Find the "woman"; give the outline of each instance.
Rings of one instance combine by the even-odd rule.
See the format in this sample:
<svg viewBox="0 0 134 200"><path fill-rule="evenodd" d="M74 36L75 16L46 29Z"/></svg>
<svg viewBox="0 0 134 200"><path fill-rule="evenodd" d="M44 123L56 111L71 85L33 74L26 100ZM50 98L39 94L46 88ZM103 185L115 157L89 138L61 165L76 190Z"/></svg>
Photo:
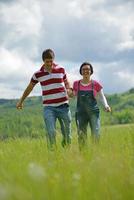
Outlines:
<svg viewBox="0 0 134 200"><path fill-rule="evenodd" d="M86 143L87 137L87 127L89 123L91 130L91 135L94 142L98 142L99 141L100 133L100 113L99 108L97 104L97 100L100 100L104 106L104 107L107 112L111 112L111 109L107 102L106 97L105 97L103 92L102 85L98 82L94 80L91 79L91 75L93 74L93 68L91 64L87 62L84 62L80 67L79 71L82 76L82 79L74 82L73 87L73 92L76 97L77 95L77 102L76 117L76 121L78 132L78 141L81 148Z"/></svg>

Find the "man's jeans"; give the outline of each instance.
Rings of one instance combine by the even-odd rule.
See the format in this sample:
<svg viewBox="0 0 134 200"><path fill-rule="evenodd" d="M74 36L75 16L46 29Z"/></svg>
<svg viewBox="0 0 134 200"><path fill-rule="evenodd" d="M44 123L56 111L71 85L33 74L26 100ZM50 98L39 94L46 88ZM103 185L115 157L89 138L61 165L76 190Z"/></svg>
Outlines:
<svg viewBox="0 0 134 200"><path fill-rule="evenodd" d="M63 105L55 107L51 106L48 106L44 107L44 119L46 127L47 133L47 139L48 149L50 146L50 148L54 145L56 145L56 120L58 119L60 123L62 135L63 136L62 145L63 146L64 146L71 143L71 113L68 104L63 104Z"/></svg>

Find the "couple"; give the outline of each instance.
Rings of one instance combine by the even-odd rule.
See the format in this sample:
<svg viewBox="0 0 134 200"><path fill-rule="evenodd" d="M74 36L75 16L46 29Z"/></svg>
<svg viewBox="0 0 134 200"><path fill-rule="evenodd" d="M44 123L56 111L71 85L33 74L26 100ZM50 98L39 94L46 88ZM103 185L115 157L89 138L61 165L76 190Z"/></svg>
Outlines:
<svg viewBox="0 0 134 200"><path fill-rule="evenodd" d="M55 53L50 49L46 49L42 54L43 65L38 71L34 73L29 83L22 96L16 105L17 109L23 109L23 102L25 99L31 92L36 84L37 84L39 81L42 89L42 95L44 110L44 119L47 132L46 137L47 135L47 142L48 148L53 148L56 144L56 119L58 119L60 123L62 135L63 136L62 143L63 147L71 143L71 115L68 102L69 97L77 96L77 102L76 121L78 132L78 141L80 146L82 146L86 143L87 131L87 127L88 123L90 124L92 139L98 141L99 139L100 120L99 115L99 109L97 105L96 97L98 97L102 102L107 112L110 112L111 110L103 93L102 87L96 80L91 80L91 76L93 73L93 68L91 64L86 62L80 66L80 74L82 75L82 79L78 81L75 81L72 89L69 82L64 68L54 63Z"/></svg>

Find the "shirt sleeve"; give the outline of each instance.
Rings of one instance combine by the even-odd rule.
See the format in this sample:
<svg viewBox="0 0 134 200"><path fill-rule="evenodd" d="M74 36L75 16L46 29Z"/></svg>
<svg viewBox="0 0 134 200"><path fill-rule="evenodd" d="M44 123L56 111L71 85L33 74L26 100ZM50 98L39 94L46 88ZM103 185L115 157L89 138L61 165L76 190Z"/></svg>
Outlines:
<svg viewBox="0 0 134 200"><path fill-rule="evenodd" d="M107 104L107 100L103 92L103 89L101 89L97 94L97 99L101 102L104 107L109 107L108 102Z"/></svg>
<svg viewBox="0 0 134 200"><path fill-rule="evenodd" d="M94 82L94 89L95 89L97 93L103 88L101 84L99 82L95 81Z"/></svg>
<svg viewBox="0 0 134 200"><path fill-rule="evenodd" d="M67 74L64 68L63 69L63 79L64 83L68 82Z"/></svg>
<svg viewBox="0 0 134 200"><path fill-rule="evenodd" d="M75 96L77 96L78 90L78 81L75 81L73 84L73 91Z"/></svg>
<svg viewBox="0 0 134 200"><path fill-rule="evenodd" d="M39 82L37 78L36 79L36 74L34 73L31 79L31 82L35 84L37 84Z"/></svg>
<svg viewBox="0 0 134 200"><path fill-rule="evenodd" d="M70 84L69 80L68 79L67 74L64 68L62 69L64 69L63 74L63 79L66 89L69 89L71 87Z"/></svg>

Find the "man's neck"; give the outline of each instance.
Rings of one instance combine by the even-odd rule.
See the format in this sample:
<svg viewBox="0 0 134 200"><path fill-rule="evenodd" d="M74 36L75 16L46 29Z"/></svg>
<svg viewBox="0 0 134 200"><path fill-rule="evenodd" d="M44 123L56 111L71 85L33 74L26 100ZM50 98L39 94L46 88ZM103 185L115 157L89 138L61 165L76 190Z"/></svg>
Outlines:
<svg viewBox="0 0 134 200"><path fill-rule="evenodd" d="M50 66L45 66L44 64L44 68L47 72L51 73L53 68L53 64L50 68Z"/></svg>

